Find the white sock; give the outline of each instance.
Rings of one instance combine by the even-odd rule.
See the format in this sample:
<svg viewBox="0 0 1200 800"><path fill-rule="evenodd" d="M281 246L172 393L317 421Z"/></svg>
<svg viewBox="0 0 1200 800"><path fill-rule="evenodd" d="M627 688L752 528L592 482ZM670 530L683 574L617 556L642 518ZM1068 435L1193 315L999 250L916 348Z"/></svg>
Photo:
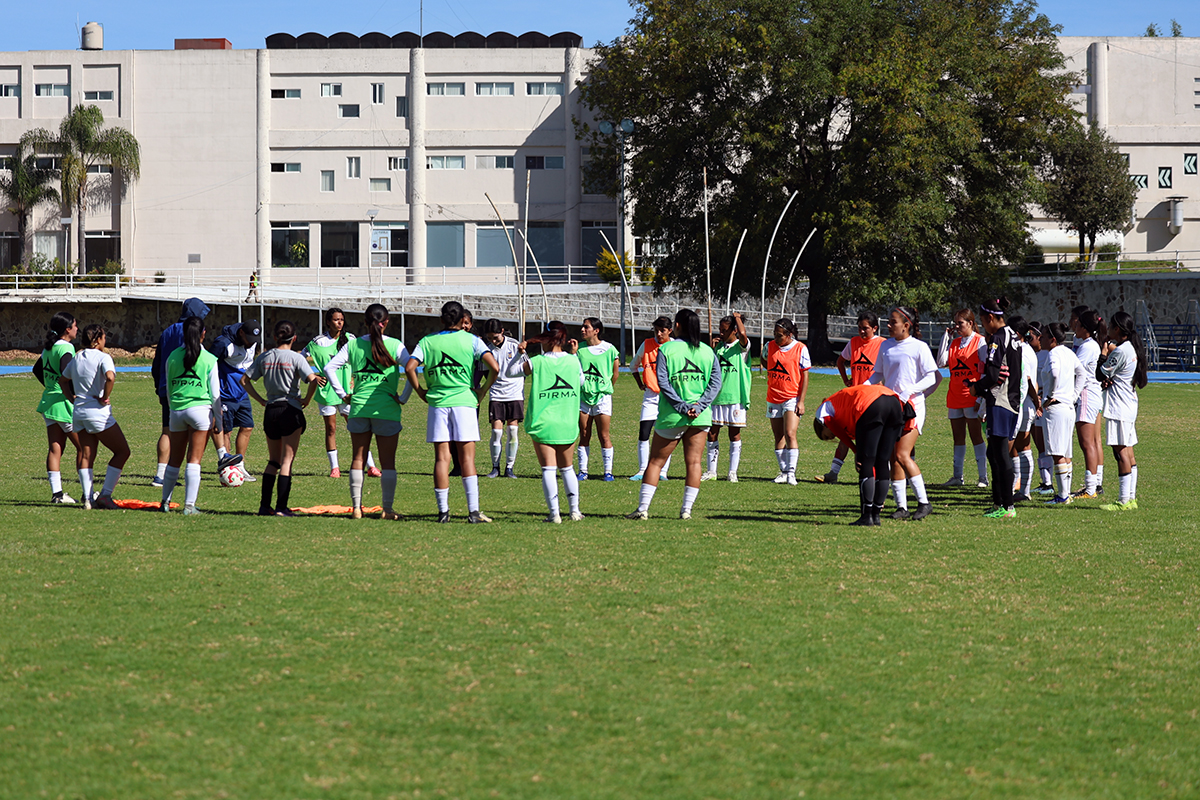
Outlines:
<svg viewBox="0 0 1200 800"><path fill-rule="evenodd" d="M988 478L987 445L985 441L974 445L974 454L976 462L979 482L987 482Z"/></svg>
<svg viewBox="0 0 1200 800"><path fill-rule="evenodd" d="M122 468L111 465L107 466L105 481L100 492L101 496L110 497L115 489L116 486L122 473Z"/></svg>
<svg viewBox="0 0 1200 800"><path fill-rule="evenodd" d="M351 468L349 473L350 479L350 491L353 508L361 508L362 504L362 493L364 481L364 470Z"/></svg>
<svg viewBox="0 0 1200 800"><path fill-rule="evenodd" d="M1103 482L1104 465L1100 464L1097 468L1095 475L1096 481L1096 486L1102 486Z"/></svg>
<svg viewBox="0 0 1200 800"><path fill-rule="evenodd" d="M385 469L381 471L381 483L382 505L385 510L392 511L397 482L397 471L394 469Z"/></svg>
<svg viewBox="0 0 1200 800"><path fill-rule="evenodd" d="M228 450L224 447L218 447L217 450L218 458L221 459L225 458L228 454Z"/></svg>
<svg viewBox="0 0 1200 800"><path fill-rule="evenodd" d="M48 477L53 494L57 494L62 491L61 472L57 471L48 471Z"/></svg>
<svg viewBox="0 0 1200 800"><path fill-rule="evenodd" d="M602 448L602 456L604 472L605 475L609 475L613 473L614 453L614 449L610 447L608 448Z"/></svg>
<svg viewBox="0 0 1200 800"><path fill-rule="evenodd" d="M86 502L90 501L93 487L93 469L78 469L77 472L82 491L82 501Z"/></svg>
<svg viewBox="0 0 1200 800"><path fill-rule="evenodd" d="M780 473L786 473L787 469L786 466L785 453L786 451L782 449L776 449L775 452Z"/></svg>
<svg viewBox="0 0 1200 800"><path fill-rule="evenodd" d="M1132 497L1132 487L1133 477L1132 472L1125 475L1119 475L1119 492L1118 501L1122 503L1128 502Z"/></svg>
<svg viewBox="0 0 1200 800"><path fill-rule="evenodd" d="M469 512L479 512L479 501L478 476L462 476L462 482L466 496L468 509Z"/></svg>
<svg viewBox="0 0 1200 800"><path fill-rule="evenodd" d="M1136 499L1137 493L1138 469L1137 465L1134 465L1131 470L1131 486L1130 490L1131 494L1131 499Z"/></svg>
<svg viewBox="0 0 1200 800"><path fill-rule="evenodd" d="M894 499L899 509L907 509L906 482L904 479L891 481L891 487Z"/></svg>
<svg viewBox="0 0 1200 800"><path fill-rule="evenodd" d="M681 511L683 513L687 513L691 511L695 501L700 491L698 487L691 487L685 486L683 496Z"/></svg>
<svg viewBox="0 0 1200 800"><path fill-rule="evenodd" d="M1034 469L1034 456L1032 450L1026 450L1020 452L1020 481L1021 493L1025 495L1029 495L1032 489L1032 480Z"/></svg>
<svg viewBox="0 0 1200 800"><path fill-rule="evenodd" d="M1071 493L1071 489L1073 477L1072 472L1072 464L1068 463L1066 464L1055 464L1054 475L1056 490L1056 497L1066 497Z"/></svg>
<svg viewBox="0 0 1200 800"><path fill-rule="evenodd" d="M587 474L590 460L590 448L582 445L577 448L579 467L579 473L583 474Z"/></svg>
<svg viewBox="0 0 1200 800"><path fill-rule="evenodd" d="M519 425L508 425L508 438L506 448L506 467L511 470L515 464L519 446L519 441L518 437Z"/></svg>
<svg viewBox="0 0 1200 800"><path fill-rule="evenodd" d="M163 477L162 498L162 503L169 503L174 489L178 482L179 475L180 471L180 467L172 467L168 465L165 468Z"/></svg>
<svg viewBox="0 0 1200 800"><path fill-rule="evenodd" d="M437 506L439 513L445 513L449 511L448 496L449 488L441 489L435 488L435 497Z"/></svg>
<svg viewBox="0 0 1200 800"><path fill-rule="evenodd" d="M798 449L794 448L791 448L786 451L787 472L794 474L795 472L798 460Z"/></svg>
<svg viewBox="0 0 1200 800"><path fill-rule="evenodd" d="M339 469L338 451L336 449L327 451L327 455L329 462L330 470Z"/></svg>
<svg viewBox="0 0 1200 800"><path fill-rule="evenodd" d="M1021 462L1020 455L1010 457L1013 470L1014 480L1014 492L1019 493L1020 486Z"/></svg>
<svg viewBox="0 0 1200 800"><path fill-rule="evenodd" d="M564 467L560 471L568 500L569 508L572 513L579 513L579 484L577 476L571 467Z"/></svg>
<svg viewBox="0 0 1200 800"><path fill-rule="evenodd" d="M375 464L372 455L369 449L366 456L366 468L371 469L375 468Z"/></svg>
<svg viewBox="0 0 1200 800"><path fill-rule="evenodd" d="M839 474L841 469L844 464L844 459L834 457L831 462L830 472L835 475Z"/></svg>
<svg viewBox="0 0 1200 800"><path fill-rule="evenodd" d="M156 476L160 481L163 480L167 466L167 463L158 463L157 466Z"/></svg>
<svg viewBox="0 0 1200 800"><path fill-rule="evenodd" d="M730 460L729 473L736 475L740 464L740 459L742 447L742 440L735 440L730 443Z"/></svg>
<svg viewBox="0 0 1200 800"><path fill-rule="evenodd" d="M953 450L953 478L958 479L962 479L963 475L966 449L966 444L962 445L954 445Z"/></svg>
<svg viewBox="0 0 1200 800"><path fill-rule="evenodd" d="M639 461L638 474L644 474L649 461L650 447L650 441L638 441L638 455Z"/></svg>
<svg viewBox="0 0 1200 800"><path fill-rule="evenodd" d="M672 456L668 456L660 472L660 479L664 480L668 479L668 473L671 461L673 454Z"/></svg>
<svg viewBox="0 0 1200 800"><path fill-rule="evenodd" d="M491 461L493 465L498 465L502 451L503 429L497 429L493 428L491 432L490 441L490 447Z"/></svg>
<svg viewBox="0 0 1200 800"><path fill-rule="evenodd" d="M924 479L922 474L917 474L908 481L913 488L915 497L919 504L927 504L928 502Z"/></svg>
<svg viewBox="0 0 1200 800"><path fill-rule="evenodd" d="M720 447L719 442L711 442L707 443L707 472L711 474L716 474L719 460Z"/></svg>
<svg viewBox="0 0 1200 800"><path fill-rule="evenodd" d="M658 486L653 486L642 482L641 486L637 510L643 512L647 512Z"/></svg>
<svg viewBox="0 0 1200 800"><path fill-rule="evenodd" d="M549 512L551 516L559 516L558 484L557 483L556 468L553 466L546 466L542 468L542 486L545 500Z"/></svg>
<svg viewBox="0 0 1200 800"><path fill-rule="evenodd" d="M1041 485L1051 485L1052 481L1052 471L1053 461L1051 456L1042 452L1038 458L1039 476Z"/></svg>
<svg viewBox="0 0 1200 800"><path fill-rule="evenodd" d="M1096 481L1096 477L1094 473L1085 469L1085 478L1084 489L1087 494L1095 494Z"/></svg>
<svg viewBox="0 0 1200 800"><path fill-rule="evenodd" d="M201 465L198 463L187 463L185 470L185 507L194 507L197 499L201 480Z"/></svg>

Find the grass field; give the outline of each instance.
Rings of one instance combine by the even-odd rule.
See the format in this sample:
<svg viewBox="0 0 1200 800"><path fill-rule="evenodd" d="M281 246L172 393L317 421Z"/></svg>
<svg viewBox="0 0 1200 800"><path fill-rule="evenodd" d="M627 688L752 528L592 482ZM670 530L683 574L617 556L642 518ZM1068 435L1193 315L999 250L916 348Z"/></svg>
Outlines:
<svg viewBox="0 0 1200 800"><path fill-rule="evenodd" d="M519 481L480 481L491 526L436 526L422 404L414 398L401 439L399 503L406 521L258 518L256 485L219 489L209 456L199 506L217 513L203 518L50 506L44 470L45 433L33 410L40 387L29 377L0 377L5 465L0 477L0 797L128 798L653 797L1186 797L1200 793L1200 552L1195 485L1182 473L1193 464L1200 387L1153 386L1142 392L1139 511L1110 515L1090 501L1063 508L1021 507L1016 520L985 520L986 491L932 489L935 514L923 522L851 529L858 510L855 484L779 486L761 403L752 412L740 483L704 483L692 522L676 520L683 481L663 484L646 523L621 519L633 507L637 393L629 380L616 396L617 482L582 484L584 522L549 527L528 440L518 458ZM135 451L116 496L149 499L159 412L148 377L121 375L114 407ZM327 479L319 419L310 411L292 504L348 503L347 482ZM938 396L917 453L931 485L949 476L950 439ZM832 449L801 425L800 476L825 472ZM836 388L836 378L815 376L809 406ZM249 463L261 470L266 444L256 432ZM461 486L452 484L452 510L465 515ZM1116 493L1116 467L1108 453L1106 484ZM66 461L67 491L78 496L72 462ZM366 503L378 502L378 481L368 481Z"/></svg>

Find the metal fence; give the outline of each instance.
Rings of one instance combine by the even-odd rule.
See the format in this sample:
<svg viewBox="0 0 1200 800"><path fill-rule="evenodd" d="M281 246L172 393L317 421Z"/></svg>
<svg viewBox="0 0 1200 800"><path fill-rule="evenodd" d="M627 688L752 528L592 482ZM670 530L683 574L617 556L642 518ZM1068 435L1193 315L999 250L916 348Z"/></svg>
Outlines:
<svg viewBox="0 0 1200 800"><path fill-rule="evenodd" d="M1029 277L1047 276L1064 277L1084 275L1179 272L1191 272L1200 271L1200 251L1175 250L1137 253L1098 253L1081 261L1078 254L1047 254L1041 259L1018 265L1010 265L1010 270Z"/></svg>

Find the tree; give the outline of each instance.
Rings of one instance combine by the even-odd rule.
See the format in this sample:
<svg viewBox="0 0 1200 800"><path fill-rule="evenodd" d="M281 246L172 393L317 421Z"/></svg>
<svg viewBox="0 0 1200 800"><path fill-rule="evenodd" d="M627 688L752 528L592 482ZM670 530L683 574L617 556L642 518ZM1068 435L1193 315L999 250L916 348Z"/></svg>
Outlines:
<svg viewBox="0 0 1200 800"><path fill-rule="evenodd" d="M1080 260L1085 257L1085 238L1088 258L1094 257L1096 236L1102 232L1123 229L1129 221L1137 191L1125 158L1105 132L1093 123L1085 128L1077 124L1067 126L1058 134L1045 170L1046 186L1043 208L1065 228L1077 232L1080 238Z"/></svg>
<svg viewBox="0 0 1200 800"><path fill-rule="evenodd" d="M59 176L55 170L38 166L38 159L27 138L23 137L10 161L10 169L7 176L0 175L0 194L4 197L6 210L16 216L18 236L15 263L20 263L24 261L30 215L35 207L43 203L62 202L59 193L51 184Z"/></svg>
<svg viewBox="0 0 1200 800"><path fill-rule="evenodd" d="M122 128L104 128L103 114L96 105L81 105L72 109L62 121L56 135L45 129L37 129L26 135L38 150L57 155L60 161L62 195L70 210L74 210L77 241L78 274L86 273L86 259L84 222L89 191L88 178L89 167L109 164L112 168L114 180L129 181L136 180L140 173L140 146L133 134Z"/></svg>
<svg viewBox="0 0 1200 800"><path fill-rule="evenodd" d="M911 302L941 310L955 297L991 294L1007 279L999 264L1022 255L1027 244L1028 207L1041 189L1035 167L1044 157L1051 127L1072 114L1064 99L1074 77L1063 73L1054 27L1029 4L1000 0L933 0L917 4L888 0L638 0L627 35L598 48L581 99L602 120L633 119L638 127L626 138L630 165L627 186L637 230L661 236L667 246L655 280L693 290L704 285L700 168L708 168L715 286L724 286L737 240L749 228L736 285L757 297L767 242L790 193L800 192L779 233L768 277L771 290L779 288L805 237L817 229L799 264L808 281L809 343L816 357L831 358L825 316L852 303ZM588 128L594 169L611 170L616 141Z"/></svg>
<svg viewBox="0 0 1200 800"><path fill-rule="evenodd" d="M1144 38L1156 38L1161 36L1161 31L1156 23L1150 23L1143 35Z"/></svg>
<svg viewBox="0 0 1200 800"><path fill-rule="evenodd" d="M1173 18L1170 22L1171 36L1174 37L1183 37L1182 28L1180 24L1177 20Z"/></svg>

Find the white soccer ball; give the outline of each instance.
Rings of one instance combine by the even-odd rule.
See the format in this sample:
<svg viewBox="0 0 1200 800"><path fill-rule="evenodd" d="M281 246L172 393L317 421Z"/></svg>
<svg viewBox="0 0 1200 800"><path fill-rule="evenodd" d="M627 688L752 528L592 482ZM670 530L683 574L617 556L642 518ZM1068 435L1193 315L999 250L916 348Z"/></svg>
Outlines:
<svg viewBox="0 0 1200 800"><path fill-rule="evenodd" d="M244 484L244 477L238 465L231 465L225 467L219 471L219 478L222 486L229 487L238 487Z"/></svg>

